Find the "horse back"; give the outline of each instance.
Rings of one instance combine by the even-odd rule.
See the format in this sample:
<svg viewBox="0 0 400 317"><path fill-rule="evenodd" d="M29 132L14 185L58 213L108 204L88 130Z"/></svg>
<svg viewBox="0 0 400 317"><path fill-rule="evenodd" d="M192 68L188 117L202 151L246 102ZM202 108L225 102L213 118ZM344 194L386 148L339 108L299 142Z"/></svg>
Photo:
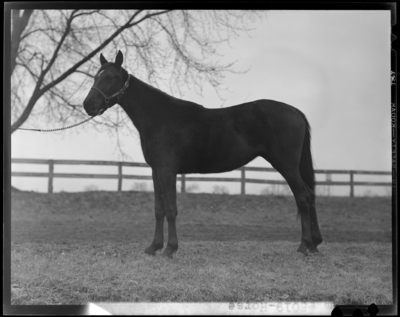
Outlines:
<svg viewBox="0 0 400 317"><path fill-rule="evenodd" d="M209 109L193 103L180 103L169 109L163 120L164 124L159 124L159 132L156 138L157 142L150 147L156 152L153 156L162 159L163 163L158 163L173 165L177 173L212 173L225 172L241 167L258 156L262 155L267 156L274 146L279 146L280 140L291 136L286 135L285 128L296 126L302 129L302 120L297 109L286 104L270 100L259 100L230 107L215 109ZM289 131L293 131L292 127Z"/></svg>

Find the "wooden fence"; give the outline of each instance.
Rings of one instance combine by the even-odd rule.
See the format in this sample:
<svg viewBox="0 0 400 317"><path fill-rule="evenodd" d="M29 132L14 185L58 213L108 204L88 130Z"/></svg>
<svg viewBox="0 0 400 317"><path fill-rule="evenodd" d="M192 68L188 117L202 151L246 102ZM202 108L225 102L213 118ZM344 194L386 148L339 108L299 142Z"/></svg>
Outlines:
<svg viewBox="0 0 400 317"><path fill-rule="evenodd" d="M20 172L12 171L11 175L14 177L44 177L48 178L48 192L53 193L53 182L54 178L88 178L111 179L118 179L118 191L122 191L122 179L152 180L152 176L142 175L131 175L123 174L123 167L140 167L149 168L149 164L143 163L130 162L108 161L71 160L23 159L19 158L13 158L11 163L32 164L48 164L48 172ZM354 186L392 186L392 182L377 182L355 181L354 178L355 175L391 175L391 172L383 171L340 170L322 170L316 169L315 174L326 174L326 181L317 181L316 185L343 186L350 186L350 197L354 197ZM241 194L245 194L245 187L246 183L270 184L277 184L284 185L288 183L284 180L273 180L250 178L246 178L246 171L267 172L274 172L279 173L273 168L244 166L236 170L241 171L241 177L237 178L229 177L230 178L218 177L189 177L182 174L177 178L181 183L181 191L183 194L186 190L186 182L191 181L202 182L200 181L215 182L241 182ZM69 173L54 173L54 165L89 165L114 166L118 166L118 174ZM349 175L349 181L331 181L331 174L345 174Z"/></svg>

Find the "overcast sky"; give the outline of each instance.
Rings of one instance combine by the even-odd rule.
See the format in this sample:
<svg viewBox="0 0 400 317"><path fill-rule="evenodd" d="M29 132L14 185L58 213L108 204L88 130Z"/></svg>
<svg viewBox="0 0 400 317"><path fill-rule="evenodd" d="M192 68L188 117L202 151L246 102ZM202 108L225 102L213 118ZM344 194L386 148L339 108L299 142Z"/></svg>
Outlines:
<svg viewBox="0 0 400 317"><path fill-rule="evenodd" d="M189 90L182 98L198 103L210 108L225 107L259 99L271 99L284 102L296 107L306 114L312 127L312 150L316 169L334 169L391 170L390 86L390 11L269 11L264 19L257 24L250 37L245 34L232 41L222 58L237 60L236 70L250 70L243 75L227 74L223 85L228 89L221 94L227 101L221 101L211 87L205 88L202 97ZM47 133L17 131L12 136L12 158L116 160L122 159L115 146L115 139L111 139L107 133L101 134L81 130L79 134L74 131ZM65 179L55 179L55 191L68 191L81 190L90 183L103 189L112 190L116 189L116 181ZM123 142L125 151L135 162L144 162L138 136L125 136ZM46 191L47 179L31 179L14 177L11 182L20 189ZM104 169L72 166L56 167L56 172L115 172L116 168ZM31 166L27 168L14 164L12 170L46 171L47 166ZM249 164L256 166L270 166L263 159L259 158ZM130 188L133 182L126 181L124 189ZM42 128L47 128L48 124L44 121ZM123 64L125 68L129 71L129 65ZM110 61L116 56L107 56Z"/></svg>

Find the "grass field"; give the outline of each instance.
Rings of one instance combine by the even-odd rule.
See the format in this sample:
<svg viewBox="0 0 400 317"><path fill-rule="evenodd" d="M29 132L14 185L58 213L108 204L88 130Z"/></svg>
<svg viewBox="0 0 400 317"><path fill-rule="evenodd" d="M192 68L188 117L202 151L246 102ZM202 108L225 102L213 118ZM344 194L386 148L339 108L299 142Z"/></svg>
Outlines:
<svg viewBox="0 0 400 317"><path fill-rule="evenodd" d="M146 192L99 192L43 194L27 192L16 192L12 196L12 304L80 304L92 302L227 302L272 301L332 301L336 304L392 304L391 199L379 197L371 198L319 197L316 205L324 242L320 247L321 255L300 258L296 251L300 237L300 223L296 219L296 209L293 196L237 196L205 194L178 194L178 225L179 249L171 261L160 256L151 257L144 254L143 250L151 241L154 233L153 194Z"/></svg>

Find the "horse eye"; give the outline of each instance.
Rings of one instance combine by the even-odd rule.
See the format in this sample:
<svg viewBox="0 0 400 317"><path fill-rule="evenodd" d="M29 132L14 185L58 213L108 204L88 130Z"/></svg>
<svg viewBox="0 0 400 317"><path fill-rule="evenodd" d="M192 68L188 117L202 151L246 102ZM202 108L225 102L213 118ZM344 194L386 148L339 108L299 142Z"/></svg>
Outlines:
<svg viewBox="0 0 400 317"><path fill-rule="evenodd" d="M108 79L113 79L113 76L108 76Z"/></svg>

